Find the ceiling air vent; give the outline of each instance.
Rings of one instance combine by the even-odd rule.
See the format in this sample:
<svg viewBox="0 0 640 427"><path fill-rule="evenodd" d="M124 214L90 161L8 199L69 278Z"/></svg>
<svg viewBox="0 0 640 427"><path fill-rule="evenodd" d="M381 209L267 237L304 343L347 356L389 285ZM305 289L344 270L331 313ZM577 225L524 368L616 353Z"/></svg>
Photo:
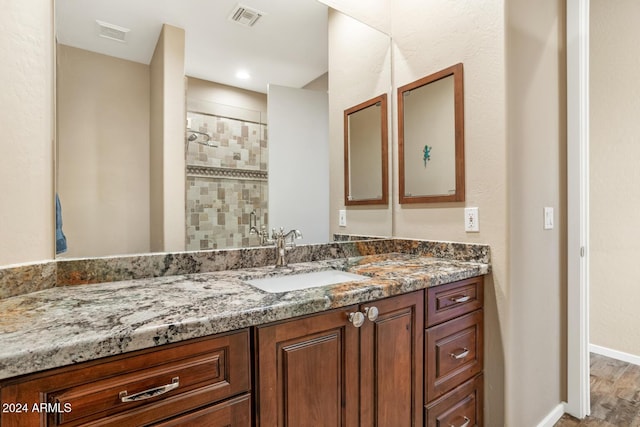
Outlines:
<svg viewBox="0 0 640 427"><path fill-rule="evenodd" d="M253 8L240 4L238 4L233 10L229 16L229 20L233 21L240 24L248 27L252 27L264 14L264 13Z"/></svg>
<svg viewBox="0 0 640 427"><path fill-rule="evenodd" d="M96 20L98 27L98 36L109 39L121 42L126 42L127 33L131 30L126 28L115 25L98 20Z"/></svg>

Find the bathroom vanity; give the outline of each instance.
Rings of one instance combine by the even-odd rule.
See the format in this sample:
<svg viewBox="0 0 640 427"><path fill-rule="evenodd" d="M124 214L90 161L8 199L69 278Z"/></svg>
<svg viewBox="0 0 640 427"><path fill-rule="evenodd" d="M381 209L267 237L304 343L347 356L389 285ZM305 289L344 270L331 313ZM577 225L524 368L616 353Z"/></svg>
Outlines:
<svg viewBox="0 0 640 427"><path fill-rule="evenodd" d="M410 250L299 263L277 270L271 266L63 287L0 300L0 310L7 315L0 323L3 334L0 361L1 426L105 426L109 425L208 426L274 426L283 425L370 426L482 426L483 310L483 276L489 272L489 260L440 259L441 254ZM335 268L367 277L366 279L270 294L246 283L257 277L295 274Z"/></svg>

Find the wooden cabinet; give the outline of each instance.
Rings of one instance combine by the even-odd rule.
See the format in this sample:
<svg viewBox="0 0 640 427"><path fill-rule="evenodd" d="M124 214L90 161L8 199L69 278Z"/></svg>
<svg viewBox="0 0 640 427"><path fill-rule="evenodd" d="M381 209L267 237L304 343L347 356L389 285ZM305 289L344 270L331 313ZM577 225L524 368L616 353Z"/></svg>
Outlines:
<svg viewBox="0 0 640 427"><path fill-rule="evenodd" d="M254 328L253 354L250 353L250 330L243 330L124 354L0 382L0 401L4 404L20 404L23 412L0 413L1 427L38 426L115 426L298 427L390 427L483 426L483 277L478 277L363 304L356 305ZM257 387L252 391L252 368Z"/></svg>
<svg viewBox="0 0 640 427"><path fill-rule="evenodd" d="M395 427L402 426L422 426L423 337L424 313L422 301L424 291L419 291L373 302L362 306L364 312L370 307L377 307L379 315L375 321L366 321L361 330L360 358L362 371L368 375L361 374L361 426Z"/></svg>
<svg viewBox="0 0 640 427"><path fill-rule="evenodd" d="M256 335L257 363L257 425L264 427L287 426L333 427L338 426L378 426L383 427L422 426L423 327L424 323L423 290L358 306L352 306L319 314L258 328ZM366 313L372 320L366 319L360 328L349 322L350 313Z"/></svg>
<svg viewBox="0 0 640 427"><path fill-rule="evenodd" d="M194 425L247 427L251 424L249 330L243 330L230 334L200 339L122 355L32 375L3 383L0 396L3 403L11 402L25 404L26 411L19 413L3 413L0 424L4 427L25 426L107 426L180 425ZM33 408L43 408L39 412Z"/></svg>
<svg viewBox="0 0 640 427"><path fill-rule="evenodd" d="M483 348L483 277L475 278L428 289L426 303L427 309L425 339L425 390L424 397L426 427L446 425L471 427L482 426L482 411L483 405L482 392Z"/></svg>

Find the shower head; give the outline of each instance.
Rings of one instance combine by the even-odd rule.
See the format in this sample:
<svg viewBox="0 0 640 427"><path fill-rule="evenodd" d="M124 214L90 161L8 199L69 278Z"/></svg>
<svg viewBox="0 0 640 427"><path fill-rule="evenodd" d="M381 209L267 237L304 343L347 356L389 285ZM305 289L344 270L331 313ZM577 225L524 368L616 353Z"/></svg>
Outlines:
<svg viewBox="0 0 640 427"><path fill-rule="evenodd" d="M207 133L192 130L188 129L187 132L189 134L186 138L187 142L195 142L199 144L211 147L217 147L217 145L211 140L211 136Z"/></svg>

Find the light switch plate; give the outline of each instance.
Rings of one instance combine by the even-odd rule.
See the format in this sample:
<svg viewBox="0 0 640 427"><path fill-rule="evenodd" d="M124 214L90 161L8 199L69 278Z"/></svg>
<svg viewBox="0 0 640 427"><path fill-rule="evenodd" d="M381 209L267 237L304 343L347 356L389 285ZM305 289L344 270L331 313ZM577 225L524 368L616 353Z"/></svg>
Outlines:
<svg viewBox="0 0 640 427"><path fill-rule="evenodd" d="M468 207L470 208L465 208L464 212L465 230L467 232L480 232L479 225L479 213L477 207Z"/></svg>
<svg viewBox="0 0 640 427"><path fill-rule="evenodd" d="M340 211L339 209L339 226L342 227L346 227L347 225L346 215L346 211L345 209L341 209Z"/></svg>
<svg viewBox="0 0 640 427"><path fill-rule="evenodd" d="M544 207L544 229L546 230L550 230L554 228L554 208L552 207Z"/></svg>

